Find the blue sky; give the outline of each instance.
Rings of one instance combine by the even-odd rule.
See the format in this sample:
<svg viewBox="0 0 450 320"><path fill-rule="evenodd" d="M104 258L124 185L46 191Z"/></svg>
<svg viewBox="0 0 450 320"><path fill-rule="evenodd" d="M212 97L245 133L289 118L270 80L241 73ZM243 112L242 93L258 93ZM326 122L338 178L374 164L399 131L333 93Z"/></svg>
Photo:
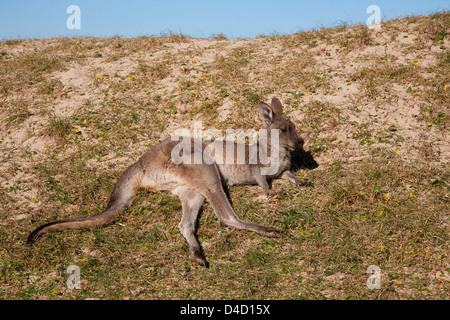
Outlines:
<svg viewBox="0 0 450 320"><path fill-rule="evenodd" d="M149 36L172 32L184 34L195 37L209 37L214 34L222 33L231 38L249 38L264 34L287 34L320 27L333 27L343 23L354 24L366 21L370 14L366 13L368 5L378 5L381 10L381 18L387 20L404 16L429 14L449 8L449 0L318 0L314 1L290 0L169 0L162 1L142 0L108 0L0 0L0 39L17 39L86 36L108 37L113 36L133 37L143 35ZM81 13L81 29L68 30L66 20L71 15L65 12L70 4L79 6Z"/></svg>

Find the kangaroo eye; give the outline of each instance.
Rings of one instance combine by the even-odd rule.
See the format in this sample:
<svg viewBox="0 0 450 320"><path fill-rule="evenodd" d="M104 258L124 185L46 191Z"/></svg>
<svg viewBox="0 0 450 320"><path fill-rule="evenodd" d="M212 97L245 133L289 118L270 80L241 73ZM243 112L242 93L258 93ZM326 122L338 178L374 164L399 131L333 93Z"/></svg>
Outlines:
<svg viewBox="0 0 450 320"><path fill-rule="evenodd" d="M285 128L283 129L281 129L282 134L283 133L286 133L287 131L287 129Z"/></svg>

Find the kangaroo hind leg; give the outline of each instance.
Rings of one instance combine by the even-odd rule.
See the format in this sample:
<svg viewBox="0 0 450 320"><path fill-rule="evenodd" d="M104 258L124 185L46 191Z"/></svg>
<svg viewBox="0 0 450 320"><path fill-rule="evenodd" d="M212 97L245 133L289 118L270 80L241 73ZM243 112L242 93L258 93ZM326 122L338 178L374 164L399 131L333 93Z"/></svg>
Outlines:
<svg viewBox="0 0 450 320"><path fill-rule="evenodd" d="M221 225L228 226L233 228L247 230L252 231L268 236L273 237L280 236L281 232L273 228L254 223L240 219L235 212L229 202L223 189L220 189L213 192L208 192L207 199L211 204L221 224Z"/></svg>
<svg viewBox="0 0 450 320"><path fill-rule="evenodd" d="M215 165L209 165L202 168L202 174L200 175L191 174L191 183L210 203L221 224L227 226L234 228L252 231L268 236L279 236L281 232L273 228L242 220L236 214L229 201L223 188L219 172ZM197 182L196 179L200 179Z"/></svg>
<svg viewBox="0 0 450 320"><path fill-rule="evenodd" d="M202 252L202 250L195 235L198 216L201 208L204 202L205 197L189 186L182 186L174 190L173 193L179 196L182 203L182 208L183 212L181 220L178 226L179 231L186 241L189 247L189 252L192 259L200 265L208 268L209 264L206 260Z"/></svg>

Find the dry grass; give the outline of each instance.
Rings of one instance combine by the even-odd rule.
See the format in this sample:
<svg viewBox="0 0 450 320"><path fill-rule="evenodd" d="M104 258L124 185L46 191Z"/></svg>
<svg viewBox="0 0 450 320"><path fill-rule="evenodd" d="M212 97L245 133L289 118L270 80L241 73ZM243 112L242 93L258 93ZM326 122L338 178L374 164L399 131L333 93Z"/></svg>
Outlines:
<svg viewBox="0 0 450 320"><path fill-rule="evenodd" d="M380 33L362 26L323 29L284 36L270 36L247 40L228 40L221 34L208 39L192 39L184 35L170 34L158 37L96 39L92 38L0 41L0 202L0 294L7 299L446 299L450 298L449 230L449 171L450 151L448 143L449 59L449 12L385 22ZM199 223L198 235L212 268L200 268L189 259L186 245L176 228L181 215L181 202L169 194L140 191L131 208L119 216L114 224L106 229L50 235L31 248L24 243L29 232L43 223L65 218L92 216L104 210L118 176L146 150L179 127L192 128L193 120L201 120L205 128L234 129L259 128L257 102L277 96L286 104L286 112L304 135L309 158L299 162L296 174L314 182L314 188L299 188L282 181L275 181L272 187L278 195L265 201L258 198L261 193L258 186L236 186L229 189L234 208L240 217L289 231L293 238L271 239L252 233L221 228L209 204L205 205ZM68 290L66 268L74 264L81 268L82 290ZM381 290L369 290L366 285L369 265L381 267Z"/></svg>

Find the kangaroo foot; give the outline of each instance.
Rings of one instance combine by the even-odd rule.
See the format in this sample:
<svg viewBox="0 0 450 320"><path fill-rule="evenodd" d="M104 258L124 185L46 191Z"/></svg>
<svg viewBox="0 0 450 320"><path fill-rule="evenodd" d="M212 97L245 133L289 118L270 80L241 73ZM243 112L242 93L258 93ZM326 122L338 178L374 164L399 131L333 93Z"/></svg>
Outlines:
<svg viewBox="0 0 450 320"><path fill-rule="evenodd" d="M267 236L272 237L278 237L282 235L282 232L276 229L269 227L264 227L264 229L262 233Z"/></svg>
<svg viewBox="0 0 450 320"><path fill-rule="evenodd" d="M192 250L190 253L191 258L197 263L201 266L208 268L209 268L209 264L208 262L203 255L199 250Z"/></svg>

